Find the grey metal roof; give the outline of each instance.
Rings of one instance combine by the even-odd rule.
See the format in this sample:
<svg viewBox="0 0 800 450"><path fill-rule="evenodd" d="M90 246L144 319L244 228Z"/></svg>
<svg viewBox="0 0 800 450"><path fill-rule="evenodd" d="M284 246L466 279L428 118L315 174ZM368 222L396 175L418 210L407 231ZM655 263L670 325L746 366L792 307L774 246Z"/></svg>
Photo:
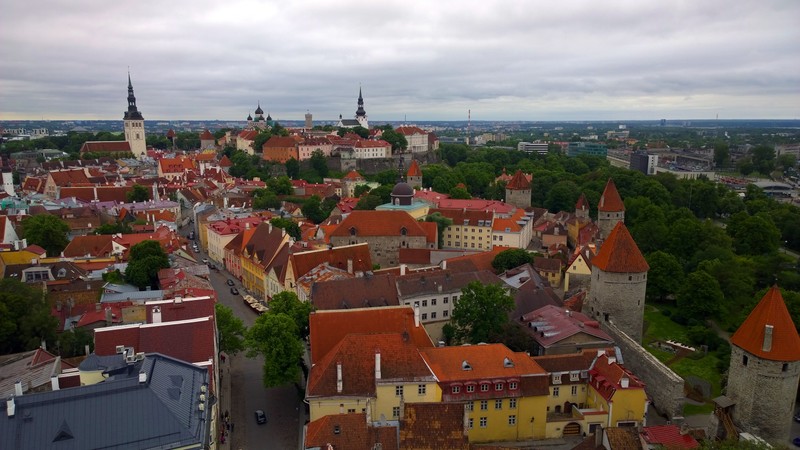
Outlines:
<svg viewBox="0 0 800 450"><path fill-rule="evenodd" d="M103 293L101 299L101 303L116 302L133 301L159 300L163 299L164 291L160 290L153 290L149 291L126 292L122 293Z"/></svg>
<svg viewBox="0 0 800 450"><path fill-rule="evenodd" d="M57 441L57 448L73 450L96 448L135 449L164 449L191 446L203 448L209 443L210 410L209 393L205 394L204 411L199 409L202 386L208 386L208 370L159 354L148 354L144 360L130 365L128 368L97 384L14 397L15 409L14 416L0 418L0 447L19 450L52 448ZM139 382L139 372L147 374L146 382Z"/></svg>

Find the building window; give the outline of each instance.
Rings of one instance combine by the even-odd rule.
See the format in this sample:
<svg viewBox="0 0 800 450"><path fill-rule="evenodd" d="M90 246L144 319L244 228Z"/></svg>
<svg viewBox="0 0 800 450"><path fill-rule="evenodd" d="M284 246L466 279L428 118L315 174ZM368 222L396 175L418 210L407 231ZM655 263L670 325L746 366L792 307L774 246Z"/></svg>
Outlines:
<svg viewBox="0 0 800 450"><path fill-rule="evenodd" d="M453 295L453 302L455 303L458 299L458 295Z"/></svg>
<svg viewBox="0 0 800 450"><path fill-rule="evenodd" d="M570 381L579 381L579 373L577 372L574 372L570 373Z"/></svg>
<svg viewBox="0 0 800 450"><path fill-rule="evenodd" d="M449 302L449 297L444 297L443 299L443 303L446 304L450 303Z"/></svg>
<svg viewBox="0 0 800 450"><path fill-rule="evenodd" d="M435 298L433 299L431 299L431 306L436 306L437 304L437 299Z"/></svg>
<svg viewBox="0 0 800 450"><path fill-rule="evenodd" d="M468 402L466 405L466 410L472 412L474 409L474 403L472 402Z"/></svg>
<svg viewBox="0 0 800 450"><path fill-rule="evenodd" d="M449 315L449 310L444 310L443 313L443 317L448 317Z"/></svg>
<svg viewBox="0 0 800 450"><path fill-rule="evenodd" d="M418 395L425 395L426 393L426 385L422 384L420 385L418 385Z"/></svg>
<svg viewBox="0 0 800 450"><path fill-rule="evenodd" d="M558 397L559 395L559 387L553 387L553 395L554 397Z"/></svg>
<svg viewBox="0 0 800 450"><path fill-rule="evenodd" d="M403 396L403 386L399 385L397 386L395 386L395 395L398 396Z"/></svg>
<svg viewBox="0 0 800 450"><path fill-rule="evenodd" d="M392 417L395 418L399 418L400 416L400 407L398 406L392 408Z"/></svg>
<svg viewBox="0 0 800 450"><path fill-rule="evenodd" d="M509 389L512 390L516 390L518 385L517 386L517 382L509 382Z"/></svg>
<svg viewBox="0 0 800 450"><path fill-rule="evenodd" d="M427 320L427 313L423 313L421 316L421 320Z"/></svg>
<svg viewBox="0 0 800 450"><path fill-rule="evenodd" d="M351 409L349 409L347 410L348 414L352 414L355 413L355 409L353 408Z"/></svg>
<svg viewBox="0 0 800 450"><path fill-rule="evenodd" d="M474 427L474 420L473 418L469 418L468 421L468 429L473 429Z"/></svg>
<svg viewBox="0 0 800 450"><path fill-rule="evenodd" d="M495 385L495 389L496 391L500 391L503 390L503 383L496 383Z"/></svg>
<svg viewBox="0 0 800 450"><path fill-rule="evenodd" d="M508 423L511 427L512 426L516 425L516 415L509 415L508 418Z"/></svg>
<svg viewBox="0 0 800 450"><path fill-rule="evenodd" d="M457 394L460 393L460 386L452 386L452 392L453 394Z"/></svg>
<svg viewBox="0 0 800 450"><path fill-rule="evenodd" d="M427 307L428 305L428 304L427 300L423 300L422 303L422 307Z"/></svg>
<svg viewBox="0 0 800 450"><path fill-rule="evenodd" d="M484 383L482 384L481 385L481 392L488 392L489 390L489 385L488 383Z"/></svg>
<svg viewBox="0 0 800 450"><path fill-rule="evenodd" d="M486 428L488 424L488 420L487 417L480 417L480 427L482 428Z"/></svg>
<svg viewBox="0 0 800 450"><path fill-rule="evenodd" d="M744 356L743 354L742 361L743 366L747 366L748 364L748 358L745 354Z"/></svg>
<svg viewBox="0 0 800 450"><path fill-rule="evenodd" d="M475 389L475 386L473 385L467 385L466 388L466 392L471 393L473 393Z"/></svg>
<svg viewBox="0 0 800 450"><path fill-rule="evenodd" d="M510 399L509 400L509 409L516 409L517 404L517 400L516 398L512 398Z"/></svg>
<svg viewBox="0 0 800 450"><path fill-rule="evenodd" d="M571 394L572 396L576 396L577 394L578 387L577 385L573 385L571 388Z"/></svg>
<svg viewBox="0 0 800 450"><path fill-rule="evenodd" d="M502 399L496 399L495 402L495 408L496 410L500 410L502 409L502 405L503 401Z"/></svg>
<svg viewBox="0 0 800 450"><path fill-rule="evenodd" d="M480 409L483 410L488 410L488 401L486 400L481 400L480 405Z"/></svg>
<svg viewBox="0 0 800 450"><path fill-rule="evenodd" d="M436 319L437 312L436 314L436 312L432 312L430 315L431 319Z"/></svg>

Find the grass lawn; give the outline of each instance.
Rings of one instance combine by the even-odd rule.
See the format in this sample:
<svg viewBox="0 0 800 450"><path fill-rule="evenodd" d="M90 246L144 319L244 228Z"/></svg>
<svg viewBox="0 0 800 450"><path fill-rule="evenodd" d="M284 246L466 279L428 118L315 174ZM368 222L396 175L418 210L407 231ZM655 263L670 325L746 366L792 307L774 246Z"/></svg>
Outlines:
<svg viewBox="0 0 800 450"><path fill-rule="evenodd" d="M711 414L714 410L714 406L712 402L708 402L702 405L685 404L683 410L684 417L692 415Z"/></svg>
<svg viewBox="0 0 800 450"><path fill-rule="evenodd" d="M688 339L685 328L681 325L674 322L668 317L664 316L658 308L652 305L645 305L644 319L647 323L647 329L644 340L646 342L651 342L654 340L659 340L663 341L670 340L677 341L683 343L687 343Z"/></svg>

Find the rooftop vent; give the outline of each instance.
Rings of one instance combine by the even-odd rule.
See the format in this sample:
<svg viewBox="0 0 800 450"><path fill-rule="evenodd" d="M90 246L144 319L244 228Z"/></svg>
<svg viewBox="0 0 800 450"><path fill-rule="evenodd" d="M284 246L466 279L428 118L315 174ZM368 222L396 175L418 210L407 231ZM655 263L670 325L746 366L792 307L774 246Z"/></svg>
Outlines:
<svg viewBox="0 0 800 450"><path fill-rule="evenodd" d="M462 370L468 371L473 369L472 368L470 364L469 364L467 360L463 360L462 363Z"/></svg>
<svg viewBox="0 0 800 450"><path fill-rule="evenodd" d="M514 363L513 362L510 358L506 357L505 356L503 364L505 368L512 368L514 367Z"/></svg>

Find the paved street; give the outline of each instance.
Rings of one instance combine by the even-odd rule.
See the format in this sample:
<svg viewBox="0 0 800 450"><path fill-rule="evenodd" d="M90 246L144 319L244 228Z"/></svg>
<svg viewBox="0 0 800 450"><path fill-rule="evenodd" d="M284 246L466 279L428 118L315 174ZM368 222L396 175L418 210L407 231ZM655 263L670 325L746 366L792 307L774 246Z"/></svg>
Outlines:
<svg viewBox="0 0 800 450"><path fill-rule="evenodd" d="M229 358L230 366L230 380L221 380L222 385L230 383L230 413L233 430L229 435L227 447L233 450L278 449L298 449L300 436L305 419L305 415L302 400L294 385L268 389L264 388L262 382L263 358L247 358L243 353ZM226 282L230 275L222 268L219 272L212 271L210 278L220 303L232 309L235 315L243 320L246 327L252 326L258 316L243 300L242 294L246 293L239 280L233 280L241 295L234 296ZM264 410L269 421L261 426L256 423L254 412L258 409ZM202 252L194 255L198 261L208 256ZM187 235L190 228L185 227L180 234Z"/></svg>

